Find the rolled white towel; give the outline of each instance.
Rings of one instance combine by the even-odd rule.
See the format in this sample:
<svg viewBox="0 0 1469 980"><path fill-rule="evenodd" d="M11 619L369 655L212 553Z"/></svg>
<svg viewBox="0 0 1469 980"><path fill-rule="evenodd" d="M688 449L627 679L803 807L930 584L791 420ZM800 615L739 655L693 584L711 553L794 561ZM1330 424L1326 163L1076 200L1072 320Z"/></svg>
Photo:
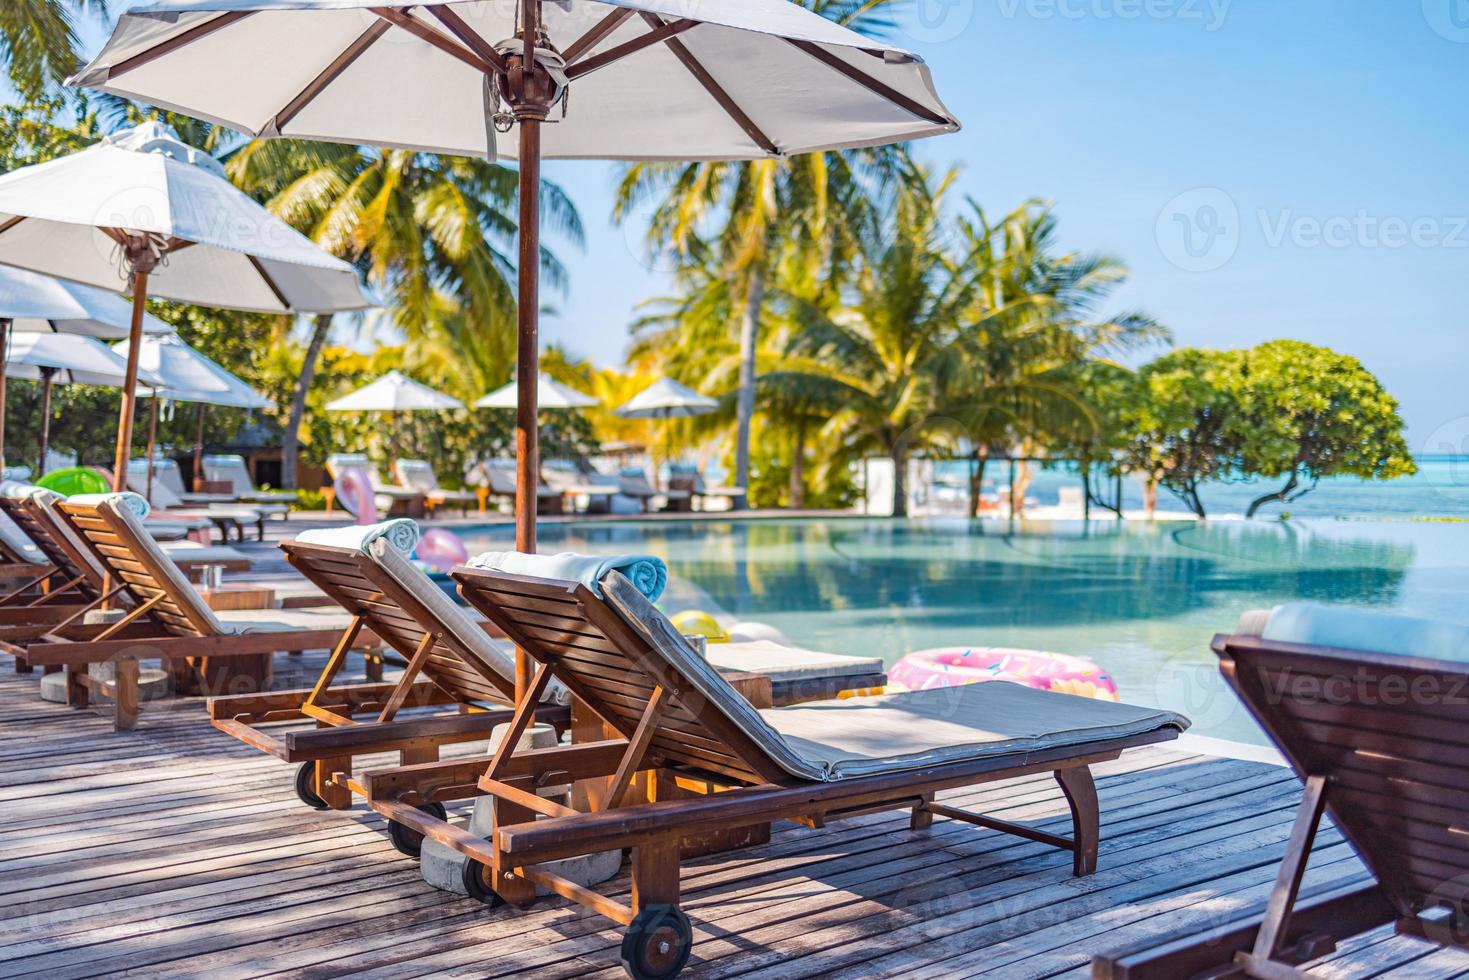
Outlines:
<svg viewBox="0 0 1469 980"><path fill-rule="evenodd" d="M470 559L468 566L541 578L580 582L600 596L602 577L612 570L621 572L649 602L656 602L666 587L668 575L666 564L660 557L648 555L590 556L567 552L554 555L530 555L518 552L487 552Z"/></svg>
<svg viewBox="0 0 1469 980"><path fill-rule="evenodd" d="M352 549L367 553L368 546L374 541L385 540L394 548L406 555L412 554L420 539L420 530L415 520L400 518L369 525L354 525L308 530L297 535L296 540L304 543Z"/></svg>
<svg viewBox="0 0 1469 980"><path fill-rule="evenodd" d="M151 510L151 506L142 495L129 491L95 494L79 494L69 497L68 502L88 506L95 506L103 502L110 502L124 507L133 513L140 520L146 518Z"/></svg>

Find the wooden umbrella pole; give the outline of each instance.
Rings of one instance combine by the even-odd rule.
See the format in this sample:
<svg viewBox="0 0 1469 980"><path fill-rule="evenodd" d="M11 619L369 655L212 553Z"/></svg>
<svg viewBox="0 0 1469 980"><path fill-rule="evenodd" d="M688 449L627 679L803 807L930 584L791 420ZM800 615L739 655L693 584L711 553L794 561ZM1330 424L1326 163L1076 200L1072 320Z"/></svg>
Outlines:
<svg viewBox="0 0 1469 980"><path fill-rule="evenodd" d="M158 398L156 392L150 397L150 419L145 459L146 465L146 474L145 496L150 505L154 479L154 455L155 451L158 417Z"/></svg>
<svg viewBox="0 0 1469 980"><path fill-rule="evenodd" d="M549 111L554 85L545 71L534 62L534 46L539 27L539 0L526 0L522 5L523 50L518 58L508 58L507 95L517 121L519 133L518 212L518 292L516 458L516 550L535 554L539 472L537 376L538 372L538 303L541 135L540 126ZM524 650L516 649L516 701L528 692L534 668L530 657Z"/></svg>
<svg viewBox="0 0 1469 980"><path fill-rule="evenodd" d="M135 393L146 303L149 274L157 260L143 248L135 248L136 239L130 239L128 249L133 297L132 317L127 360L122 396L113 475L113 490L119 492L126 488L128 462L130 457L133 423L136 404ZM149 469L151 476L151 459Z"/></svg>
<svg viewBox="0 0 1469 980"><path fill-rule="evenodd" d="M36 471L38 477L44 475L46 458L48 449L52 394L54 380L55 368L42 368L42 395L38 454Z"/></svg>
<svg viewBox="0 0 1469 980"><path fill-rule="evenodd" d="M204 426L206 403L200 402L197 407L196 436L193 458L193 480L196 492L199 488L200 482L203 478L202 463L202 455L204 436Z"/></svg>
<svg viewBox="0 0 1469 980"><path fill-rule="evenodd" d="M12 320L8 318L0 319L0 472L4 467L4 457L6 380L5 367L8 361L10 336L12 324Z"/></svg>

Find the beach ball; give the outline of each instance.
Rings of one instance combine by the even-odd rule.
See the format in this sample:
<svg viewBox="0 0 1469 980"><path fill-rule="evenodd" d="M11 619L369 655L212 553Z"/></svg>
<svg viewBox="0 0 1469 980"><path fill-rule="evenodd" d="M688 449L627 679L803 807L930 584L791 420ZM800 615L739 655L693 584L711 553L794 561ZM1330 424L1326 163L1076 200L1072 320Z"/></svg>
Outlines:
<svg viewBox="0 0 1469 980"><path fill-rule="evenodd" d="M469 558L466 546L454 533L442 528L431 528L422 535L416 549L416 556L436 571L445 572L457 565L465 563Z"/></svg>
<svg viewBox="0 0 1469 980"><path fill-rule="evenodd" d="M672 617L671 622L680 633L687 635L700 635L705 637L711 642L725 642L728 638L723 629L712 615L701 610L691 609L678 613Z"/></svg>

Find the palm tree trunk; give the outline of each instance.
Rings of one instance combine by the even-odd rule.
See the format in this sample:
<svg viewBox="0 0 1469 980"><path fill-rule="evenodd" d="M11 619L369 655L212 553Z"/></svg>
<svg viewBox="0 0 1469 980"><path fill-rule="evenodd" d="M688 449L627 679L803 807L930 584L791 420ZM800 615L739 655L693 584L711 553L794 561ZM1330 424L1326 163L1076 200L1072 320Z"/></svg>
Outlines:
<svg viewBox="0 0 1469 980"><path fill-rule="evenodd" d="M288 422L282 437L282 487L294 490L297 486L297 470L299 451L299 430L304 417L307 397L322 349L329 333L333 318L333 314L317 314L313 320L312 331L300 373L294 386Z"/></svg>
<svg viewBox="0 0 1469 980"><path fill-rule="evenodd" d="M989 452L988 446L975 448L973 455L974 463L971 470L969 492L968 515L971 519L979 516L983 482Z"/></svg>
<svg viewBox="0 0 1469 980"><path fill-rule="evenodd" d="M804 423L798 423L795 428L793 452L790 471L789 494L789 508L796 511L805 507L804 462L806 427Z"/></svg>
<svg viewBox="0 0 1469 980"><path fill-rule="evenodd" d="M747 289L746 301L741 320L740 343L740 362L737 409L736 486L749 487L749 470L751 425L755 407L756 361L760 315L765 287L765 273L763 267L757 265L752 270ZM748 506L747 498L735 501L738 510Z"/></svg>
<svg viewBox="0 0 1469 980"><path fill-rule="evenodd" d="M907 443L899 437L891 442L889 452L893 467L893 485L892 516L897 517L908 517L907 476Z"/></svg>

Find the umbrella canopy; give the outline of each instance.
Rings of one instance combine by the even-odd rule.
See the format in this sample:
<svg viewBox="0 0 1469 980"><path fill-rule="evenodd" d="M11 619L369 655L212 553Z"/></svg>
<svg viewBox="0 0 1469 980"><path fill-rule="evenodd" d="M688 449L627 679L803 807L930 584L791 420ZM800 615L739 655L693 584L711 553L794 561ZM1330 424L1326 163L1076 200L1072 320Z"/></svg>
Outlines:
<svg viewBox="0 0 1469 980"><path fill-rule="evenodd" d="M665 419L693 417L715 411L718 407L717 401L702 395L666 376L653 383L614 411L621 417L632 419Z"/></svg>
<svg viewBox="0 0 1469 980"><path fill-rule="evenodd" d="M537 401L539 409L550 410L566 410L592 407L598 404L596 399L556 381L542 372L537 378ZM482 397L474 403L474 407L487 408L515 409L518 405L518 384L512 382Z"/></svg>
<svg viewBox="0 0 1469 980"><path fill-rule="evenodd" d="M541 5L539 26L556 50L536 50L559 89L575 94L555 108L539 149L543 157L614 159L744 159L904 141L958 130L959 124L939 100L926 66L916 56L854 32L786 0L616 0L572 0ZM508 54L519 52L517 4L486 0L155 0L137 5L122 16L108 44L72 82L184 111L252 134L395 146L477 156L518 153L521 133L506 113L498 126L489 124L509 87L498 83Z"/></svg>
<svg viewBox="0 0 1469 980"><path fill-rule="evenodd" d="M122 286L119 267L130 240L159 260L148 287L149 294L185 303L270 313L329 312L370 307L352 266L328 254L227 181L217 160L179 141L170 128L152 121L109 137L88 149L0 176L0 262L107 288Z"/></svg>
<svg viewBox="0 0 1469 980"><path fill-rule="evenodd" d="M110 348L94 338L78 335L29 333L13 336L4 365L4 374L9 377L45 381L48 375L55 383L72 383L105 386L122 386L127 372L127 362ZM139 368L137 382L145 388L160 384L161 380L151 372Z"/></svg>
<svg viewBox="0 0 1469 980"><path fill-rule="evenodd" d="M160 381L153 392L158 398L250 409L267 407L272 403L244 382L204 355L187 344L174 333L165 336L144 338L139 349L139 370ZM126 340L112 349L119 355L125 358L130 344Z"/></svg>
<svg viewBox="0 0 1469 980"><path fill-rule="evenodd" d="M10 320L14 331L20 333L74 333L105 340L121 339L128 336L131 317L131 303L117 294L102 289L7 266L0 266L0 321ZM151 335L171 334L174 328L150 314L144 314L143 332Z"/></svg>
<svg viewBox="0 0 1469 980"><path fill-rule="evenodd" d="M394 370L363 387L326 405L328 411L380 411L389 412L456 409L465 407L462 402L418 382Z"/></svg>

